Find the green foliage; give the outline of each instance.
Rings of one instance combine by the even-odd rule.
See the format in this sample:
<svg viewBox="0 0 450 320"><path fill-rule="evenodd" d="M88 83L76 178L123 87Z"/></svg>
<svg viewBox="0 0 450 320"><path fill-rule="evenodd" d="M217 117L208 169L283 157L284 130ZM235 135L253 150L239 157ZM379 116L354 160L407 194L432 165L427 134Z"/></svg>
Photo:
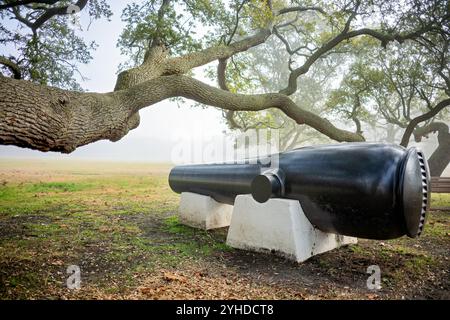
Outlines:
<svg viewBox="0 0 450 320"><path fill-rule="evenodd" d="M90 0L86 9L77 14L69 15L56 15L34 31L24 24L18 23L16 16L20 16L32 23L41 15L48 6L22 6L16 7L16 14L11 10L0 10L0 17L2 24L0 31L0 44L9 51L7 55L20 67L23 79L30 80L37 83L69 89L82 90L74 76L79 75L78 64L88 64L92 59L91 53L97 48L96 42L87 42L78 34L82 27L80 21L80 15L85 14L92 20L99 19L104 17L109 18L112 14L106 0ZM67 6L71 1L58 1L57 6Z"/></svg>
<svg viewBox="0 0 450 320"><path fill-rule="evenodd" d="M249 0L249 5L244 7L243 18L248 20L250 27L254 29L263 28L267 26L269 22L273 19L273 13L269 6L267 1L255 0Z"/></svg>
<svg viewBox="0 0 450 320"><path fill-rule="evenodd" d="M429 52L419 45L412 43L407 43L400 45L392 45L385 49L366 42L366 48L357 53L353 62L350 66L348 72L342 80L339 88L332 91L329 96L327 103L328 110L333 114L343 119L351 119L356 118L370 125L383 124L387 123L404 129L412 119L428 111L443 99L446 94L446 85L443 78L436 75L440 63L440 57L429 55ZM448 119L446 110L427 122L440 119Z"/></svg>
<svg viewBox="0 0 450 320"><path fill-rule="evenodd" d="M227 74L227 84L230 89L240 93L271 92L276 92L284 87L289 76L289 70L286 62L289 58L288 54L282 50L273 50L282 44L274 38L270 38L264 45L253 49L247 54L236 56L228 63ZM329 142L324 136L305 126L301 126L287 116L280 110L276 108L257 112L245 111L235 112L234 120L240 127L236 131L244 131L250 129L260 129L269 128L278 130L280 140L279 147L281 151L288 150L306 144ZM311 69L309 73L298 82L298 90L290 97L301 107L321 115L325 102L325 95L336 75L338 65L342 61L339 59L324 59L317 62ZM215 76L212 69L211 78Z"/></svg>
<svg viewBox="0 0 450 320"><path fill-rule="evenodd" d="M92 58L90 52L96 48L94 41L86 45L83 39L75 35L74 30L67 28L67 25L57 23L56 21L52 21L39 31L37 37L31 36L27 44L23 49L23 55L29 59L28 63L24 64L24 68L28 73L29 80L42 84L74 89L81 90L74 77L78 70L74 63L88 63ZM54 35L59 33L60 37Z"/></svg>
<svg viewBox="0 0 450 320"><path fill-rule="evenodd" d="M129 56L132 60L120 66L121 70L134 66L142 62L146 51L154 40L164 44L171 54L183 54L199 50L205 43L220 43L221 30L230 20L230 16L223 1L213 0L181 1L172 1L166 7L162 7L163 1L152 0L141 3L134 3L127 5L122 14L122 20L126 23L117 44L123 54ZM207 33L197 33L197 26L202 26Z"/></svg>

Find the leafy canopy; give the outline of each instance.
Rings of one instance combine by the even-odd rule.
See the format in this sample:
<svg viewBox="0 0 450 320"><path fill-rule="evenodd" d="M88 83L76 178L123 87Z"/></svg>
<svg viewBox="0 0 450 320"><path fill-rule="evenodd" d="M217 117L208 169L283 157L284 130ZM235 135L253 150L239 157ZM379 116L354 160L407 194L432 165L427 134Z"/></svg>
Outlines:
<svg viewBox="0 0 450 320"><path fill-rule="evenodd" d="M7 58L19 67L22 79L29 80L46 85L56 86L61 88L82 90L75 78L76 74L79 74L78 65L89 63L92 59L91 53L97 46L95 42L86 42L80 34L83 29L80 14L69 14L55 15L41 24L42 19L49 12L49 8L66 7L72 2L65 0L63 1L51 1L51 5L43 3L35 3L25 6L12 6L0 11L0 18L2 22L0 29L0 45L10 53ZM92 0L87 2L87 17L90 21L102 18L110 18L112 13L106 0ZM3 1L5 7L15 1ZM4 72L10 72L5 67Z"/></svg>

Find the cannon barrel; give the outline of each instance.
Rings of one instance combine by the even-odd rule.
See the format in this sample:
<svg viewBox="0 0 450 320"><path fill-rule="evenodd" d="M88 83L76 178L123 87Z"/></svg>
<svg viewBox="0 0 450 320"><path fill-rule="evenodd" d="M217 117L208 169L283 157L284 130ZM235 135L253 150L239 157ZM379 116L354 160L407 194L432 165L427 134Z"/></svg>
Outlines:
<svg viewBox="0 0 450 320"><path fill-rule="evenodd" d="M278 168L267 168L262 164L268 162L259 160L252 163L235 163L188 165L177 166L172 169L169 176L169 185L176 193L189 192L210 196L219 202L233 204L236 196L240 194L251 194L255 200L262 203L274 197L298 200L306 216L315 227L325 232L370 239L391 239L406 235L416 237L422 233L430 200L429 172L427 162L422 152L413 147L408 149L392 144L362 143L343 144L306 147L278 154ZM268 158L275 159L273 155Z"/></svg>

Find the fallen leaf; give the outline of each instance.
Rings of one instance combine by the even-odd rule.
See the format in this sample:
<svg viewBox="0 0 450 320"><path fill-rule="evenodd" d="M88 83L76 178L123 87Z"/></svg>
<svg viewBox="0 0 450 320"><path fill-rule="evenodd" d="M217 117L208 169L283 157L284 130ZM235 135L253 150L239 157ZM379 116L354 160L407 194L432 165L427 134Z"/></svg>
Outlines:
<svg viewBox="0 0 450 320"><path fill-rule="evenodd" d="M187 279L184 277L183 276L168 272L164 272L164 280L169 281L180 281L178 282L186 283Z"/></svg>
<svg viewBox="0 0 450 320"><path fill-rule="evenodd" d="M65 263L61 260L54 260L56 261L52 261L51 264L53 265L60 266L64 264Z"/></svg>
<svg viewBox="0 0 450 320"><path fill-rule="evenodd" d="M378 298L378 295L374 294L368 294L366 295L369 300L373 300Z"/></svg>

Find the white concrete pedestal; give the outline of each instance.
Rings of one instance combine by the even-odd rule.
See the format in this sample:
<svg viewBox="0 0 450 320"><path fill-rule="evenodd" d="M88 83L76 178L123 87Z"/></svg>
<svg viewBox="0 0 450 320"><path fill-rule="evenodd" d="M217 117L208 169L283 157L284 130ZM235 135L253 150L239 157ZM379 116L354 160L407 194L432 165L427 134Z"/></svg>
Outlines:
<svg viewBox="0 0 450 320"><path fill-rule="evenodd" d="M181 196L179 212L179 217L180 223L193 227L207 230L217 228L226 227L230 225L233 208L231 205L219 203L210 197L194 193L184 192Z"/></svg>
<svg viewBox="0 0 450 320"><path fill-rule="evenodd" d="M238 195L235 201L231 222L227 238L227 244L232 247L247 250L262 252L267 251L271 251L290 259L298 262L302 262L315 255L328 251L346 244L357 243L356 238L333 234L323 232L313 227L302 211L299 201L286 199L271 199L263 204L256 202L251 195Z"/></svg>

